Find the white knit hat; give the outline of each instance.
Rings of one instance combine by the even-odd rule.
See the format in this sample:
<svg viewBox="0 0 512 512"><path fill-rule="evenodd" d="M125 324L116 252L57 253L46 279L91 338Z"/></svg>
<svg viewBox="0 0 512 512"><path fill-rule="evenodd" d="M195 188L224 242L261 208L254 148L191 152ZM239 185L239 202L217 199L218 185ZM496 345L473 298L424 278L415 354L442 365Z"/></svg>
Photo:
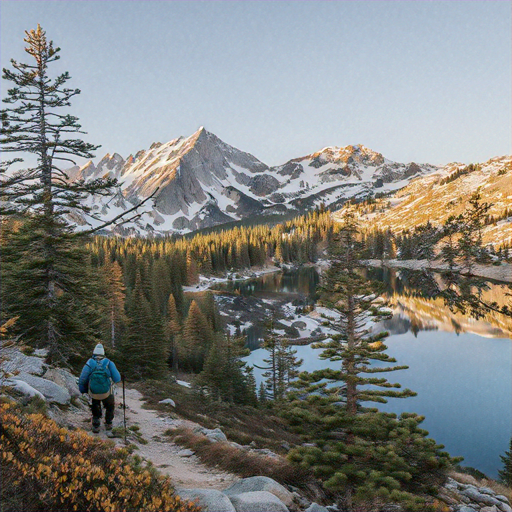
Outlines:
<svg viewBox="0 0 512 512"><path fill-rule="evenodd" d="M93 354L93 355L98 356L104 356L105 354L104 348L102 344L100 342L99 345L98 343L94 349Z"/></svg>

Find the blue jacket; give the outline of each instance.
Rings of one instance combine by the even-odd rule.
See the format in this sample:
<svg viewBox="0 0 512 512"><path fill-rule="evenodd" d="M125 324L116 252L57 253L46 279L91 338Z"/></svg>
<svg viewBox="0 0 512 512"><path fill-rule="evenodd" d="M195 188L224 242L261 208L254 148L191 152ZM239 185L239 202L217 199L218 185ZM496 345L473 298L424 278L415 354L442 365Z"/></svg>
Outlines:
<svg viewBox="0 0 512 512"><path fill-rule="evenodd" d="M88 391L89 378L92 371L98 363L105 365L104 361L108 361L105 367L106 372L107 372L114 383L117 383L121 381L121 376L114 363L106 358L99 360L91 358L85 365L81 373L78 384L79 390L82 393L87 393Z"/></svg>

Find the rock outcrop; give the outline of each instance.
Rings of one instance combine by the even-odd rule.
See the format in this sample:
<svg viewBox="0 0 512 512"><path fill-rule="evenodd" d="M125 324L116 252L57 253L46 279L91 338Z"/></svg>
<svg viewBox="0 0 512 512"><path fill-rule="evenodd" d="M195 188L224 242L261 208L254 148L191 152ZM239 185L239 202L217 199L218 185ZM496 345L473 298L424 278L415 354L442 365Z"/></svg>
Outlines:
<svg viewBox="0 0 512 512"><path fill-rule="evenodd" d="M43 358L24 354L16 347L2 350L3 359L0 365L0 370L6 378L5 384L12 387L18 392L29 397L36 396L50 403L65 405L69 404L72 396L76 397L80 395L76 382L76 377L65 369L52 368L44 362ZM40 355L46 355L43 351Z"/></svg>
<svg viewBox="0 0 512 512"><path fill-rule="evenodd" d="M228 496L232 496L250 492L259 492L263 491L271 493L281 500L286 506L290 506L293 502L293 494L280 484L271 478L263 476L257 476L253 477L242 479L226 490L225 492Z"/></svg>
<svg viewBox="0 0 512 512"><path fill-rule="evenodd" d="M440 498L447 503L454 512L512 512L512 508L509 500L505 495L500 495L488 487L478 487L472 484L467 484L461 483L451 478L449 478L440 495Z"/></svg>

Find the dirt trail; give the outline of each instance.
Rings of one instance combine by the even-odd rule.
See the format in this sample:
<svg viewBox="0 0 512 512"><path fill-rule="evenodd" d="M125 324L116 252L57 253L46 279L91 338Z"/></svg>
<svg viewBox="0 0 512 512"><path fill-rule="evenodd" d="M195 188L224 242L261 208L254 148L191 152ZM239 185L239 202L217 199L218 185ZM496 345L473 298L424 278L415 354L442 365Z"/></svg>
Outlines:
<svg viewBox="0 0 512 512"><path fill-rule="evenodd" d="M169 438L163 434L167 429L172 428L177 421L155 411L141 408L144 403L141 393L133 389L126 389L126 419L128 428L137 425L141 436L149 443L142 444L130 439L138 448L134 453L151 462L162 473L171 477L173 483L179 488L225 489L240 478L237 476L210 468L202 464L196 456L184 457L177 455L183 448L168 440ZM90 412L86 410L75 412L69 413L64 417L67 423L86 430L93 436L108 440L102 420L101 433L93 434L90 430ZM113 427L123 427L122 395L119 389L116 398L116 409ZM178 420L181 425L193 427L197 424L184 420ZM113 438L117 445L124 445L123 439Z"/></svg>

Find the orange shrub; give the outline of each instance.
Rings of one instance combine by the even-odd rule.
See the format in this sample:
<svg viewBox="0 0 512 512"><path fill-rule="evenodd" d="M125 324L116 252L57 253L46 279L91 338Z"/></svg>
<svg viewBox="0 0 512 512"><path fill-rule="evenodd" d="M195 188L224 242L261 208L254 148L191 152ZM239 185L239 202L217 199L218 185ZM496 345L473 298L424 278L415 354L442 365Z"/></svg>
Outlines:
<svg viewBox="0 0 512 512"><path fill-rule="evenodd" d="M127 450L116 448L113 442L106 442L94 439L83 431L71 431L60 427L53 421L40 414L25 415L9 404L0 404L1 471L2 475L1 496L2 510L30 512L34 511L57 512L71 511L88 512L195 512L199 510L194 504L180 499L175 493L169 479L158 474L154 468L142 466L139 460L130 456Z"/></svg>

